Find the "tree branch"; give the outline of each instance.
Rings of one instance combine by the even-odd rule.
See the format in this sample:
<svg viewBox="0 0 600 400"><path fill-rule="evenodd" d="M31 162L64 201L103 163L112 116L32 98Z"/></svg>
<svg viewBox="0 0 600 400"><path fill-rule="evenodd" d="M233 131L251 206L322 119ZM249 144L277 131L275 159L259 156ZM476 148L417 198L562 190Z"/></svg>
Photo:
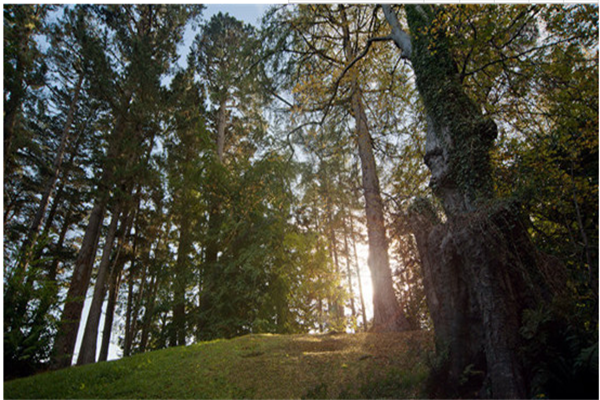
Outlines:
<svg viewBox="0 0 600 400"><path fill-rule="evenodd" d="M392 10L390 4L384 4L380 7L382 7L385 17L392 30L390 36L394 41L397 46L402 52L402 58L410 59L412 53L412 49L411 38L407 33L403 31L396 15Z"/></svg>
<svg viewBox="0 0 600 400"><path fill-rule="evenodd" d="M353 59L342 71L340 75L336 80L333 90L333 93L326 105L323 116L321 120L322 125L327 116L330 108L337 94L341 81L350 68L351 68L361 59L367 54L370 47L374 42L394 40L392 36L388 35L383 37L375 37L368 39L365 47L362 52Z"/></svg>

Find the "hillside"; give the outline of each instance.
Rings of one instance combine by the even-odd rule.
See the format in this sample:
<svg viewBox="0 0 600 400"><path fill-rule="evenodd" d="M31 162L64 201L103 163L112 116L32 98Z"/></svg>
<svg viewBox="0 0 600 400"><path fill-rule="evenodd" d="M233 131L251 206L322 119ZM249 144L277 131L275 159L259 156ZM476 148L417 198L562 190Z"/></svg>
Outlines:
<svg viewBox="0 0 600 400"><path fill-rule="evenodd" d="M424 384L428 373L427 360L432 348L431 334L424 332L406 332L402 333L364 333L352 335L250 335L228 340L218 340L141 354L121 360L65 369L4 383L4 398L386 398L415 398L424 396Z"/></svg>

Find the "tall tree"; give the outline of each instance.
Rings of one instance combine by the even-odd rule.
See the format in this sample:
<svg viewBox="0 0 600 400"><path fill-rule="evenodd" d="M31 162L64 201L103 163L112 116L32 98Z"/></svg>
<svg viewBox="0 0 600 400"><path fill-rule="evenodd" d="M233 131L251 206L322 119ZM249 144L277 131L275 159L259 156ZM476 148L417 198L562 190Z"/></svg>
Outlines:
<svg viewBox="0 0 600 400"><path fill-rule="evenodd" d="M290 25L296 41L293 52L297 54L297 83L293 91L297 93L298 106L305 111L320 113L321 122L335 112L339 113L345 111L354 121L353 136L360 160L369 246L369 257L368 262L373 282L374 330L393 331L408 329L408 324L394 293L388 253L389 249L380 184L374 152L373 138L364 102L369 80L367 63L355 65L358 50L364 41L371 43L372 30L377 31L381 25L377 19L373 19L369 7L358 7L311 5L298 7L297 11L287 11L283 13L284 22Z"/></svg>
<svg viewBox="0 0 600 400"><path fill-rule="evenodd" d="M208 224L205 238L204 261L199 310L200 330L212 331L209 320L214 321L213 311L217 310L213 296L219 289L215 280L219 280L220 263L218 254L223 251L221 242L224 207L227 202L227 184L236 165L244 165L255 150L253 143L263 135L264 122L261 115L257 81L258 69L255 63L258 44L254 28L226 14L217 13L202 28L202 32L197 36L192 47L190 59L206 89L207 97L209 101L208 120L214 139L214 161L207 165L207 175L210 184L208 193Z"/></svg>
<svg viewBox="0 0 600 400"><path fill-rule="evenodd" d="M171 94L173 135L167 143L168 154L166 167L172 200L171 211L179 231L178 248L174 267L173 286L173 329L176 340L174 345L186 345L186 288L193 282L191 257L193 252L193 246L198 236L198 227L204 211L198 190L201 186L201 181L205 167L204 162L210 143L205 125L203 103L203 87L193 80L193 64L186 71L177 75L171 85Z"/></svg>
<svg viewBox="0 0 600 400"><path fill-rule="evenodd" d="M14 151L13 147L15 127L20 110L29 88L35 88L43 84L45 66L41 60L41 54L34 36L42 32L45 14L51 9L48 5L9 5L4 8L4 45L5 51L4 70L4 153L5 171L10 171L11 158Z"/></svg>
<svg viewBox="0 0 600 400"><path fill-rule="evenodd" d="M74 270L55 345L56 353L55 364L59 367L69 366L73 352L83 305L83 298L88 288L101 227L111 191L115 184L118 189L134 176L135 166L139 165L144 143L152 146L154 130L148 132L148 124L156 121L147 118L152 108L146 108L150 104L156 107L160 89L160 79L176 56L176 46L181 41L184 28L189 18L197 13L198 9L192 6L148 6L96 7L99 20L105 22L108 28L113 29L116 49L121 52L124 74L118 81L113 74L113 82L103 82L115 96L110 103L115 121L107 145L106 158L94 205Z"/></svg>
<svg viewBox="0 0 600 400"><path fill-rule="evenodd" d="M562 267L538 252L532 245L525 228L511 204L496 203L491 176L490 153L497 135L497 127L494 121L482 114L481 107L470 99L462 85L460 72L454 59L444 30L435 28L442 9L434 6L406 6L406 13L411 36L403 31L394 10L385 4L382 9L392 30L392 37L405 56L411 59L419 92L425 106L427 118L427 133L425 161L431 172L431 185L435 194L440 198L448 220L446 224L424 223L426 213L420 214L421 225L415 231L422 260L430 310L435 323L438 346L443 342L449 351L450 379L455 379L468 364L483 365L491 384L489 396L508 398L522 398L528 393L523 364L515 350L522 341L519 333L524 309L546 301L561 290L556 276L561 274ZM448 304L461 304L452 310ZM452 236L452 244L447 241Z"/></svg>

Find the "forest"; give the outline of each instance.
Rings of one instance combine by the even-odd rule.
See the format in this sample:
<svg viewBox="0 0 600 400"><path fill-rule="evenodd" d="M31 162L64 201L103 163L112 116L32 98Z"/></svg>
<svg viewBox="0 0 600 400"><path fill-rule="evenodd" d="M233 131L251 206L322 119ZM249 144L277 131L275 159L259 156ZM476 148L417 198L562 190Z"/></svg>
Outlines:
<svg viewBox="0 0 600 400"><path fill-rule="evenodd" d="M429 371L430 397L533 398L592 398L598 395L598 4L425 5L329 4L271 5L254 26L221 11L205 18L205 5L66 5L4 5L4 173L3 190L4 380L101 361L160 349L251 334L431 332L436 344Z"/></svg>

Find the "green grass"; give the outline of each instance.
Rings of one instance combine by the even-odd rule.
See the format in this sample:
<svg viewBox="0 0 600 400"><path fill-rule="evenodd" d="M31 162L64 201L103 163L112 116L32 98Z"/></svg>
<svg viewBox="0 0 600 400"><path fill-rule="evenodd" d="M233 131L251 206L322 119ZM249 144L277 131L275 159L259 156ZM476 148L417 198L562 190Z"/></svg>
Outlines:
<svg viewBox="0 0 600 400"><path fill-rule="evenodd" d="M432 349L432 336L424 332L374 333L347 335L250 335L228 340L217 340L184 347L177 347L134 356L125 359L40 374L32 377L4 382L4 398L204 398L417 398L425 396L423 389L428 372L427 358Z"/></svg>

